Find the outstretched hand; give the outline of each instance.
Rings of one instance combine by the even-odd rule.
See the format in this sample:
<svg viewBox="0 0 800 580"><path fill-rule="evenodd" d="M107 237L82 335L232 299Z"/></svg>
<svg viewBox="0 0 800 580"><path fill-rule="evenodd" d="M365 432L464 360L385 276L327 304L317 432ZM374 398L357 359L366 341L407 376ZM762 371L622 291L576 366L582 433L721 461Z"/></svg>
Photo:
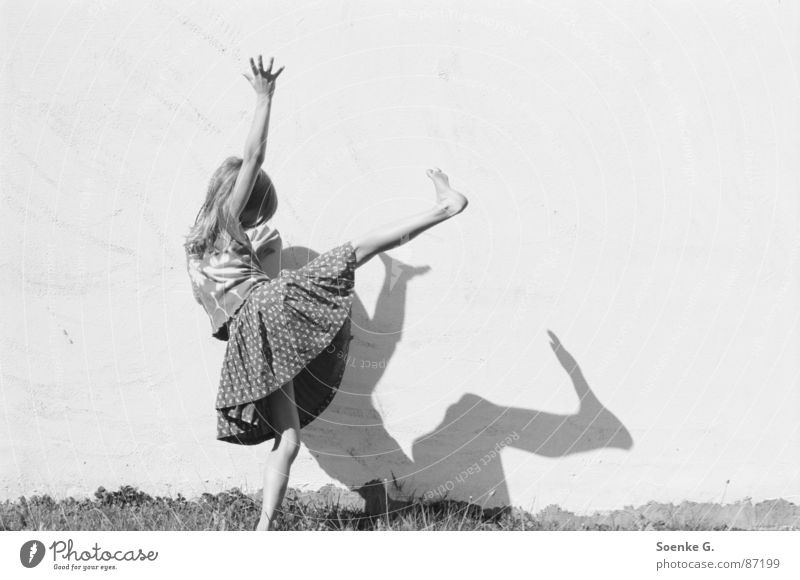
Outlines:
<svg viewBox="0 0 800 580"><path fill-rule="evenodd" d="M275 81L285 67L281 66L274 74L272 71L274 57L270 57L268 68L264 70L262 56L258 55L258 67L251 56L250 61L252 76L246 73L242 73L254 89L258 95L272 96L275 88Z"/></svg>

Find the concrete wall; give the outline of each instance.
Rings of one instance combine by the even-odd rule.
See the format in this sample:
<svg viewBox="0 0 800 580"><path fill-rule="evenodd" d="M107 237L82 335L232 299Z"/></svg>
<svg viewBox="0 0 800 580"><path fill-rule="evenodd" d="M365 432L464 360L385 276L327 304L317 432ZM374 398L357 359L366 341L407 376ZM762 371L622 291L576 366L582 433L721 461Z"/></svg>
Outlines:
<svg viewBox="0 0 800 580"><path fill-rule="evenodd" d="M53 2L2 2L2 26L2 275L0 495L87 493L128 483L151 492L192 494L235 486L258 490L267 446L247 448L216 442L214 404L224 344L211 338L207 317L192 299L180 238L194 218L211 172L226 155L239 154L251 119L252 90L242 76L249 55L261 53L287 65L276 92L266 166L277 186L281 204L275 222L287 245L323 251L368 227L429 205L433 191L423 169L439 165L472 200L467 213L358 270L351 365L333 405L307 430L291 484L312 490L326 483L357 486L373 479L395 478L403 492L432 496L442 491L489 506L507 503L538 509L552 503L580 512L647 502L781 497L800 501L798 353L798 9L792 2L667 2L380 2Z"/></svg>

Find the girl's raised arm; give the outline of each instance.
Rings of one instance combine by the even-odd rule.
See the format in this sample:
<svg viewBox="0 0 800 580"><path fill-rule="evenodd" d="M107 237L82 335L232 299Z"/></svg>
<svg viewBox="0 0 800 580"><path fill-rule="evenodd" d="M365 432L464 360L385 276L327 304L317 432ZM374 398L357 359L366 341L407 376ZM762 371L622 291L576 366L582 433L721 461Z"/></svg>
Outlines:
<svg viewBox="0 0 800 580"><path fill-rule="evenodd" d="M225 207L225 211L230 219L238 219L241 212L247 203L261 166L264 162L272 97L275 87L275 80L283 70L283 66L272 74L274 58L270 58L268 69L264 70L262 58L259 54L257 67L252 57L250 61L252 76L242 73L253 87L256 93L256 106L252 126L245 143L243 162L234 185L233 191Z"/></svg>

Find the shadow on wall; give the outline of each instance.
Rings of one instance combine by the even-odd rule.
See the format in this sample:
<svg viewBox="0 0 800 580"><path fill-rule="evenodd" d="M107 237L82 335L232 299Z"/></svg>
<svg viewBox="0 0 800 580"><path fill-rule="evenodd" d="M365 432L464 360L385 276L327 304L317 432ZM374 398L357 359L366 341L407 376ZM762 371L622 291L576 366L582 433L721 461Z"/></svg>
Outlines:
<svg viewBox="0 0 800 580"><path fill-rule="evenodd" d="M429 271L429 267L413 267L380 253L385 269L385 280L372 318L357 295L354 300L351 319L353 337L342 384L330 407L303 431L303 441L320 466L330 477L365 497L368 513L384 513L387 509L385 497L389 498L389 510L411 498L467 500L471 495L472 502L485 508L510 506L510 499L501 459L503 447L512 447L547 457L556 457L603 448L631 449L633 443L631 435L615 415L605 408L592 391L575 360L552 332L548 331L552 348L561 365L570 376L581 405L575 414L556 414L529 409L499 406L475 394L468 393L449 406L439 425L429 433L415 439L409 458L385 428L380 414L373 405L372 394L381 379L402 336L407 286L410 280ZM281 256L282 268L300 268L319 254L307 248L295 246L284 250Z"/></svg>

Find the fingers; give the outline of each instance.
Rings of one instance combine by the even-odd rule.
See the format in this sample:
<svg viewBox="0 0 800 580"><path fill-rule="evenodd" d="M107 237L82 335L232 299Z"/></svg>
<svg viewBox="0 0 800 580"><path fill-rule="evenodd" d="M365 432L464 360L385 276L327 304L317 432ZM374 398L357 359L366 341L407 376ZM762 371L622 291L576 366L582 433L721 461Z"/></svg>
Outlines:
<svg viewBox="0 0 800 580"><path fill-rule="evenodd" d="M264 67L262 55L258 55L258 66L251 56L249 60L253 78L245 76L252 83L254 78L260 76L269 79L269 78L274 79L286 68L282 65L273 75L272 70L274 61L274 57L270 57L268 66L265 71Z"/></svg>
<svg viewBox="0 0 800 580"><path fill-rule="evenodd" d="M242 74L248 81L252 86L254 78L245 73L242 73Z"/></svg>

